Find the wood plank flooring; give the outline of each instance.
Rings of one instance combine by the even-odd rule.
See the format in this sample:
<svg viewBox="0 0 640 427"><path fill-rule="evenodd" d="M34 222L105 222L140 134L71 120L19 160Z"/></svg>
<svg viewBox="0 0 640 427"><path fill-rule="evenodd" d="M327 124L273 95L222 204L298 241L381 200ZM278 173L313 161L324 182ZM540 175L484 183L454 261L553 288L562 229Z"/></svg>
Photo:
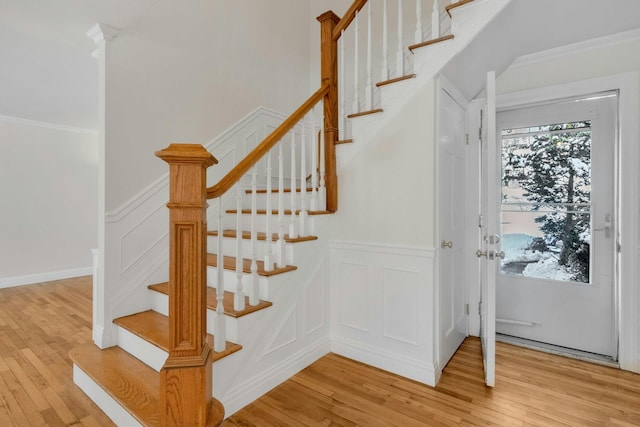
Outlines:
<svg viewBox="0 0 640 427"><path fill-rule="evenodd" d="M436 389L330 353L326 356L226 420L222 426L428 426L432 425L571 426L640 426L640 375L499 343L497 347L497 387L490 390L483 385L480 346L476 338L466 340L447 367ZM72 383L72 366L68 354L71 348L91 342L91 277L84 277L0 290L0 426L112 426L111 421Z"/></svg>
<svg viewBox="0 0 640 427"><path fill-rule="evenodd" d="M223 423L223 427L248 426L425 426L455 425L478 426L486 425L515 426L640 426L640 375L500 343L497 343L497 385L493 390L484 386L480 343L477 338L468 338L447 366L437 387L433 388L359 363L334 354L327 355L267 394L230 417Z"/></svg>

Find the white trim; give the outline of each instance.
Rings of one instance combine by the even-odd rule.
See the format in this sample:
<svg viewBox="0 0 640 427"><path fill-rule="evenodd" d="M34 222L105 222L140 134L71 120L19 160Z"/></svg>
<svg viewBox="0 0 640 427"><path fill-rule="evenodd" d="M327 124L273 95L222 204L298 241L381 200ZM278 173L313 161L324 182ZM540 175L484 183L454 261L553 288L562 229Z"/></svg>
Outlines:
<svg viewBox="0 0 640 427"><path fill-rule="evenodd" d="M105 221L108 223L114 223L118 222L135 210L146 201L160 191L166 191L169 184L169 177L168 172L146 187L117 208L105 214ZM214 149L221 143L246 126L252 121L264 116L270 117L279 120L284 120L286 116L273 110L263 107L258 107L240 120L220 133L217 137L205 144L205 148L210 152Z"/></svg>
<svg viewBox="0 0 640 427"><path fill-rule="evenodd" d="M305 347L301 350L283 360L257 375L252 377L233 388L223 396L217 396L214 389L214 396L222 402L225 408L225 417L230 416L249 403L255 400L325 355L329 353L331 345L327 336ZM214 367L214 378L215 376L215 365Z"/></svg>
<svg viewBox="0 0 640 427"><path fill-rule="evenodd" d="M85 134L98 135L98 131L93 129L89 129L65 125L58 124L47 122L4 115L0 115L0 121L4 122L21 124L21 125L45 128L54 130L77 133Z"/></svg>
<svg viewBox="0 0 640 427"><path fill-rule="evenodd" d="M120 32L120 30L114 27L109 26L105 24L98 22L86 32L87 37L91 38L95 44L98 44L106 41L110 41L117 36Z"/></svg>
<svg viewBox="0 0 640 427"><path fill-rule="evenodd" d="M0 278L0 289L9 287L33 284L83 276L92 275L93 271L93 267L84 267L80 268L47 272L33 274L29 275L8 277L6 278Z"/></svg>
<svg viewBox="0 0 640 427"><path fill-rule="evenodd" d="M142 427L142 425L110 395L83 371L75 363L73 366L73 381L114 423L121 426Z"/></svg>
<svg viewBox="0 0 640 427"><path fill-rule="evenodd" d="M569 54L573 55L583 53L590 52L594 50L610 47L621 43L630 42L640 39L640 29L634 29L632 30L614 34L562 46L518 57L514 61L509 68L515 68L534 64L556 59L564 58Z"/></svg>
<svg viewBox="0 0 640 427"><path fill-rule="evenodd" d="M435 258L436 254L436 249L432 247L425 247L411 246L392 244L367 242L338 240L334 240L329 243L330 249L338 249L368 252L383 253L392 255L413 256L431 258Z"/></svg>
<svg viewBox="0 0 640 427"><path fill-rule="evenodd" d="M357 341L338 336L331 335L331 351L335 353L384 370L435 387L438 368L434 365L387 351L380 347L367 345Z"/></svg>
<svg viewBox="0 0 640 427"><path fill-rule="evenodd" d="M619 90L620 158L620 175L625 177L620 181L620 229L624 231L621 242L622 246L619 291L619 351L618 360L622 369L640 373L640 348L639 344L640 324L640 294L637 268L638 264L638 238L639 204L638 175L640 130L638 126L638 118L640 114L640 75L637 71L603 77L544 87L525 91L506 94L498 96L497 107L502 110L558 99L611 90Z"/></svg>

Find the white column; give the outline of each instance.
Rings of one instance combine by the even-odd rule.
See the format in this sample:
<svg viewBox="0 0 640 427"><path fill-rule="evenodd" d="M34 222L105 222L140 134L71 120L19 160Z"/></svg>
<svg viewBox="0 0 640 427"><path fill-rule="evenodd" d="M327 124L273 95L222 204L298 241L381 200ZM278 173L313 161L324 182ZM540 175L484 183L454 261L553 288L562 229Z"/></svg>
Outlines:
<svg viewBox="0 0 640 427"><path fill-rule="evenodd" d="M372 70L372 1L369 1L367 11L367 40L366 63L366 77L365 100L366 110L373 110L373 93Z"/></svg>
<svg viewBox="0 0 640 427"><path fill-rule="evenodd" d="M438 0L433 0L432 21L432 36L431 34L432 39L436 39L440 37L440 10L438 2Z"/></svg>
<svg viewBox="0 0 640 427"><path fill-rule="evenodd" d="M339 139L343 140L347 138L346 133L347 126L346 99L345 92L346 94L345 63L345 43L344 30L342 30L340 39L339 40L339 82L338 86L339 90L339 102L340 106L339 117Z"/></svg>
<svg viewBox="0 0 640 427"><path fill-rule="evenodd" d="M277 255L277 267L286 267L285 246L284 236L285 234L284 207L284 168L283 147L283 143L281 140L278 144L278 166L279 170L278 177L278 228Z"/></svg>
<svg viewBox="0 0 640 427"><path fill-rule="evenodd" d="M307 198L306 171L306 150L307 140L306 135L308 131L308 115L306 115L301 122L302 127L300 154L301 163L300 168L300 177L301 183L300 188L300 202L299 225L299 236L304 237L306 234L306 228L305 228L307 216L307 211L306 202Z"/></svg>
<svg viewBox="0 0 640 427"><path fill-rule="evenodd" d="M423 42L423 32L422 9L422 0L416 0L416 28L414 36L414 40L415 44Z"/></svg>
<svg viewBox="0 0 640 427"><path fill-rule="evenodd" d="M251 253L251 283L249 304L256 306L259 302L259 282L257 262L257 166L254 164L251 174Z"/></svg>
<svg viewBox="0 0 640 427"><path fill-rule="evenodd" d="M388 48L388 7L387 0L383 0L383 9L382 32L382 62L381 81L389 80Z"/></svg>
<svg viewBox="0 0 640 427"><path fill-rule="evenodd" d="M234 309L238 311L245 309L245 301L243 287L243 254L242 247L243 243L242 228L242 187L240 181L236 185L236 207L237 211L236 216L236 284L234 296ZM218 265L218 268L223 268L223 265Z"/></svg>
<svg viewBox="0 0 640 427"><path fill-rule="evenodd" d="M272 194L272 154L270 150L266 156L267 189L266 190L266 209L265 222L266 244L264 260L264 270L269 271L274 269L274 265L272 253L273 238L271 228Z"/></svg>
<svg viewBox="0 0 640 427"><path fill-rule="evenodd" d="M312 154L312 171L311 173L312 179L311 183L312 189L310 207L311 211L318 211L318 190L317 192L318 184L318 152L319 142L318 137L316 133L315 121L316 113L316 107L314 107L312 111L311 128L312 140L311 144Z"/></svg>
<svg viewBox="0 0 640 427"><path fill-rule="evenodd" d="M222 199L220 196L217 200L218 206L218 225L217 248L217 266L216 270L217 274L216 289L216 310L214 326L214 335L216 338L214 344L214 351L220 352L226 349L226 331L223 300L224 300L224 267L223 244L223 214L224 216Z"/></svg>
<svg viewBox="0 0 640 427"><path fill-rule="evenodd" d="M352 113L356 113L360 111L359 104L359 70L358 66L359 36L359 14L360 13L356 12L354 23L354 47L353 82L353 92L354 92L353 96Z"/></svg>
<svg viewBox="0 0 640 427"><path fill-rule="evenodd" d="M296 200L297 183L296 162L296 140L295 136L296 130L294 126L291 132L291 172L290 196L290 209L291 211L288 237L293 238L297 237L297 229L296 224L297 220L296 209L297 211Z"/></svg>
<svg viewBox="0 0 640 427"><path fill-rule="evenodd" d="M404 31L403 24L403 0L398 0L398 10L397 33L397 41L396 64L396 77L400 77L404 76L404 48L403 35Z"/></svg>
<svg viewBox="0 0 640 427"><path fill-rule="evenodd" d="M98 149L98 247L94 253L94 266L95 270L93 299L94 303L92 336L95 344L102 349L115 345L116 337L112 332L113 324L113 317L111 313L111 295L105 284L112 274L116 276L120 269L114 256L105 260L106 240L106 145L105 141L106 129L106 66L109 54L110 43L118 34L120 30L97 22L86 34L96 44L96 49L91 55L98 60Z"/></svg>
<svg viewBox="0 0 640 427"><path fill-rule="evenodd" d="M326 196L325 175L325 171L326 167L325 162L325 141L324 118L323 114L321 123L322 123L321 127L319 149L320 156L319 163L319 176L320 180L319 185L319 210L326 210ZM324 109L320 110L324 112Z"/></svg>

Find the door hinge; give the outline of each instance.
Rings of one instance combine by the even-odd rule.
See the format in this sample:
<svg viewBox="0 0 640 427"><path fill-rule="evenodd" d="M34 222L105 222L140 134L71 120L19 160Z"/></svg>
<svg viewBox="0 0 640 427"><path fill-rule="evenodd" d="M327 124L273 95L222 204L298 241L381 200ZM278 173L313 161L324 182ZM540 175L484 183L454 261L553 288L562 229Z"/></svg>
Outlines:
<svg viewBox="0 0 640 427"><path fill-rule="evenodd" d="M479 302L478 307L478 314L481 315L482 315L482 302Z"/></svg>
<svg viewBox="0 0 640 427"><path fill-rule="evenodd" d="M469 135L467 132L465 135L465 145L469 145Z"/></svg>
<svg viewBox="0 0 640 427"><path fill-rule="evenodd" d="M483 121L483 110L480 110L480 126L478 129L478 138L480 143L482 143L482 139Z"/></svg>
<svg viewBox="0 0 640 427"><path fill-rule="evenodd" d="M481 228L483 227L483 219L482 214L479 214L478 217L478 227Z"/></svg>
<svg viewBox="0 0 640 427"><path fill-rule="evenodd" d="M468 315L469 315L469 304L466 304L465 307L465 314Z"/></svg>

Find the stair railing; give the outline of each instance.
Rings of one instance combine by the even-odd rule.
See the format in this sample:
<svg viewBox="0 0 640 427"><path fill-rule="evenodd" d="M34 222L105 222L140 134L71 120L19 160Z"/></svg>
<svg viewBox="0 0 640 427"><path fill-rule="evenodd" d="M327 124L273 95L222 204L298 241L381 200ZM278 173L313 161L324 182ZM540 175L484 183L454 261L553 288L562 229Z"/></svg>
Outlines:
<svg viewBox="0 0 640 427"><path fill-rule="evenodd" d="M351 139L348 121L349 115L365 113L381 108L378 88L387 82L413 75L413 62L410 47L431 39L436 39L450 32L451 20L446 7L448 0L355 0L345 15L335 28L333 38L338 44L339 59L338 63L339 111L339 142Z"/></svg>

